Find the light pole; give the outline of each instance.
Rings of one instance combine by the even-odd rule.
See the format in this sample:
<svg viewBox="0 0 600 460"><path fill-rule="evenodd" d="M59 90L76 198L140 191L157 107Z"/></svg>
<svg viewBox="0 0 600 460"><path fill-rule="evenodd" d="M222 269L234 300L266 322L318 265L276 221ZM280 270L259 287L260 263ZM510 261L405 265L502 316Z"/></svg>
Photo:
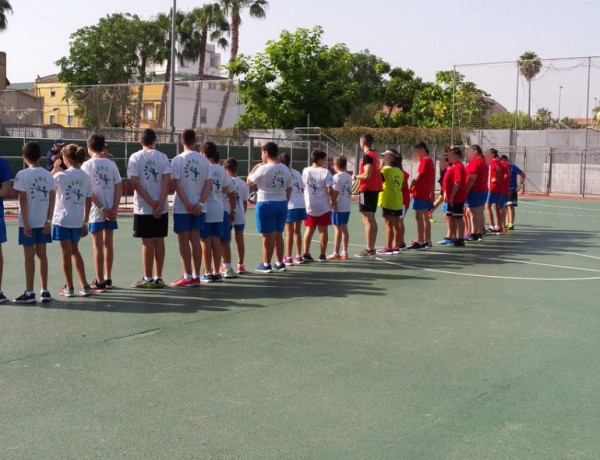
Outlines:
<svg viewBox="0 0 600 460"><path fill-rule="evenodd" d="M170 55L171 63L170 88L170 114L169 118L170 136L170 141L174 143L175 122L174 124L175 110L175 83L176 61L176 41L177 37L176 33L177 23L177 11L176 0L173 0L171 32L171 57Z"/></svg>
<svg viewBox="0 0 600 460"><path fill-rule="evenodd" d="M560 86L559 88L559 92L558 111L558 127L560 130L561 120L561 103L563 86Z"/></svg>

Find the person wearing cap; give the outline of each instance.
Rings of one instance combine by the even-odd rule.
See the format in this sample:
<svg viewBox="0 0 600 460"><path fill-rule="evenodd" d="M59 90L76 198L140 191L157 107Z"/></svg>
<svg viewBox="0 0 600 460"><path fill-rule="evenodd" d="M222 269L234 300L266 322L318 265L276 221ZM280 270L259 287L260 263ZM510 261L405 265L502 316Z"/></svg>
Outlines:
<svg viewBox="0 0 600 460"><path fill-rule="evenodd" d="M64 170L68 169L62 160L62 150L65 145L64 141L61 139L55 139L53 146L47 153L47 164L46 168L51 172L54 168L54 164L57 160L61 162L60 167Z"/></svg>

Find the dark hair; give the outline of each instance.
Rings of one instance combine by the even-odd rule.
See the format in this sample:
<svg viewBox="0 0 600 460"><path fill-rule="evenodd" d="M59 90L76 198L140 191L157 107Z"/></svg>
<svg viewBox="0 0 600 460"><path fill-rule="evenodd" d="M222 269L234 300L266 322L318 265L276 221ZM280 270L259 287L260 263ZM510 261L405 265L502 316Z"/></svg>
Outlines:
<svg viewBox="0 0 600 460"><path fill-rule="evenodd" d="M495 148L491 148L487 151L491 153L495 159L497 159L499 158L499 154L497 150Z"/></svg>
<svg viewBox="0 0 600 460"><path fill-rule="evenodd" d="M284 152L280 154L278 158L278 162L285 165L285 166L290 167L291 163L291 157L289 153L285 152Z"/></svg>
<svg viewBox="0 0 600 460"><path fill-rule="evenodd" d="M425 151L426 155L430 156L429 155L429 150L425 142L421 141L422 142L419 142L413 146L413 149Z"/></svg>
<svg viewBox="0 0 600 460"><path fill-rule="evenodd" d="M212 142L208 141L208 142L203 143L201 147L201 151L208 159L213 161L214 163L218 163L219 161L219 153L216 144Z"/></svg>
<svg viewBox="0 0 600 460"><path fill-rule="evenodd" d="M185 129L181 134L181 139L183 143L186 147L190 147L195 146L197 140L195 131L192 129Z"/></svg>
<svg viewBox="0 0 600 460"><path fill-rule="evenodd" d="M339 169L346 169L347 167L347 158L343 156L339 156L341 157L336 157L334 161L335 162L335 166Z"/></svg>
<svg viewBox="0 0 600 460"><path fill-rule="evenodd" d="M461 149L458 147L453 147L455 148L451 148L450 151L457 156L459 157L457 158L462 158L463 153Z"/></svg>
<svg viewBox="0 0 600 460"><path fill-rule="evenodd" d="M278 155L278 147L276 143L272 142L268 142L262 146L260 150L265 151L269 158L274 159L276 159Z"/></svg>
<svg viewBox="0 0 600 460"><path fill-rule="evenodd" d="M506 155L502 155L500 159L503 161L509 162L509 157Z"/></svg>
<svg viewBox="0 0 600 460"><path fill-rule="evenodd" d="M231 157L225 160L223 164L224 169L231 172L235 174L237 174L238 168L238 163L236 159Z"/></svg>
<svg viewBox="0 0 600 460"><path fill-rule="evenodd" d="M84 162L87 156L86 149L75 144L70 144L65 146L63 152L63 156L65 156L73 163L80 165Z"/></svg>
<svg viewBox="0 0 600 460"><path fill-rule="evenodd" d="M475 151L479 156L483 155L483 153L482 149L479 145L475 144L470 146L470 150Z"/></svg>
<svg viewBox="0 0 600 460"><path fill-rule="evenodd" d="M146 147L150 147L151 146L156 142L157 138L155 131L151 129L148 128L143 130L140 140L141 144Z"/></svg>
<svg viewBox="0 0 600 460"><path fill-rule="evenodd" d="M390 166L395 167L402 169L402 156L396 149L390 148L386 151L393 153L395 157L393 161L390 164Z"/></svg>
<svg viewBox="0 0 600 460"><path fill-rule="evenodd" d="M310 155L311 161L314 165L315 164L324 159L327 157L327 153L323 151L316 149L311 152L311 157Z"/></svg>
<svg viewBox="0 0 600 460"><path fill-rule="evenodd" d="M93 134L88 137L87 142L88 148L94 152L100 153L103 152L106 146L105 137L101 134Z"/></svg>
<svg viewBox="0 0 600 460"><path fill-rule="evenodd" d="M363 143L368 147L373 147L374 143L374 137L369 133L364 133L360 138Z"/></svg>
<svg viewBox="0 0 600 460"><path fill-rule="evenodd" d="M41 156L41 148L37 142L30 141L25 144L22 149L22 156L32 162L36 162L40 160Z"/></svg>

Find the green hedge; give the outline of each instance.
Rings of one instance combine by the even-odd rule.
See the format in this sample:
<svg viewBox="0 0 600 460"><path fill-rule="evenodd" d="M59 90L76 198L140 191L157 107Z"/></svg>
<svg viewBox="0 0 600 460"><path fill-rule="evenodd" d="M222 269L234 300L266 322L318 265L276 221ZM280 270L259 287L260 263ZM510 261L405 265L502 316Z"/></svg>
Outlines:
<svg viewBox="0 0 600 460"><path fill-rule="evenodd" d="M327 128L323 129L325 134L340 143L357 143L361 135L367 132L373 135L377 145L412 145L418 142L423 141L432 146L450 145L452 136L451 137L452 130L448 128L430 129L406 127L402 128L377 128L355 127L344 127L340 128ZM456 132L455 139L460 139L460 135Z"/></svg>

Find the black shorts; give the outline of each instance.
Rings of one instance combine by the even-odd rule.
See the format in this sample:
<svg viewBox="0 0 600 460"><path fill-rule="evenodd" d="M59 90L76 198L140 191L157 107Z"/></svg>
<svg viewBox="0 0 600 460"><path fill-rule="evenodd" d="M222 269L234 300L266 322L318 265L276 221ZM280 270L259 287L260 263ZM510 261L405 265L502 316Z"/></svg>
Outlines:
<svg viewBox="0 0 600 460"><path fill-rule="evenodd" d="M465 205L464 203L455 203L451 206L450 204L448 204L446 216L458 219L463 218Z"/></svg>
<svg viewBox="0 0 600 460"><path fill-rule="evenodd" d="M159 219L155 219L153 215L144 215L134 214L133 231L133 236L136 238L150 239L151 238L165 238L168 234L168 213L164 213Z"/></svg>
<svg viewBox="0 0 600 460"><path fill-rule="evenodd" d="M388 216L395 217L399 217L403 218L404 216L404 209L396 210L389 209L385 208L382 208L382 214L384 217Z"/></svg>
<svg viewBox="0 0 600 460"><path fill-rule="evenodd" d="M511 190L508 195L507 198L506 207L517 207L518 205L518 194L517 190Z"/></svg>
<svg viewBox="0 0 600 460"><path fill-rule="evenodd" d="M359 197L359 211L362 213L366 212L375 213L377 210L379 194L381 192L368 191L360 192Z"/></svg>

